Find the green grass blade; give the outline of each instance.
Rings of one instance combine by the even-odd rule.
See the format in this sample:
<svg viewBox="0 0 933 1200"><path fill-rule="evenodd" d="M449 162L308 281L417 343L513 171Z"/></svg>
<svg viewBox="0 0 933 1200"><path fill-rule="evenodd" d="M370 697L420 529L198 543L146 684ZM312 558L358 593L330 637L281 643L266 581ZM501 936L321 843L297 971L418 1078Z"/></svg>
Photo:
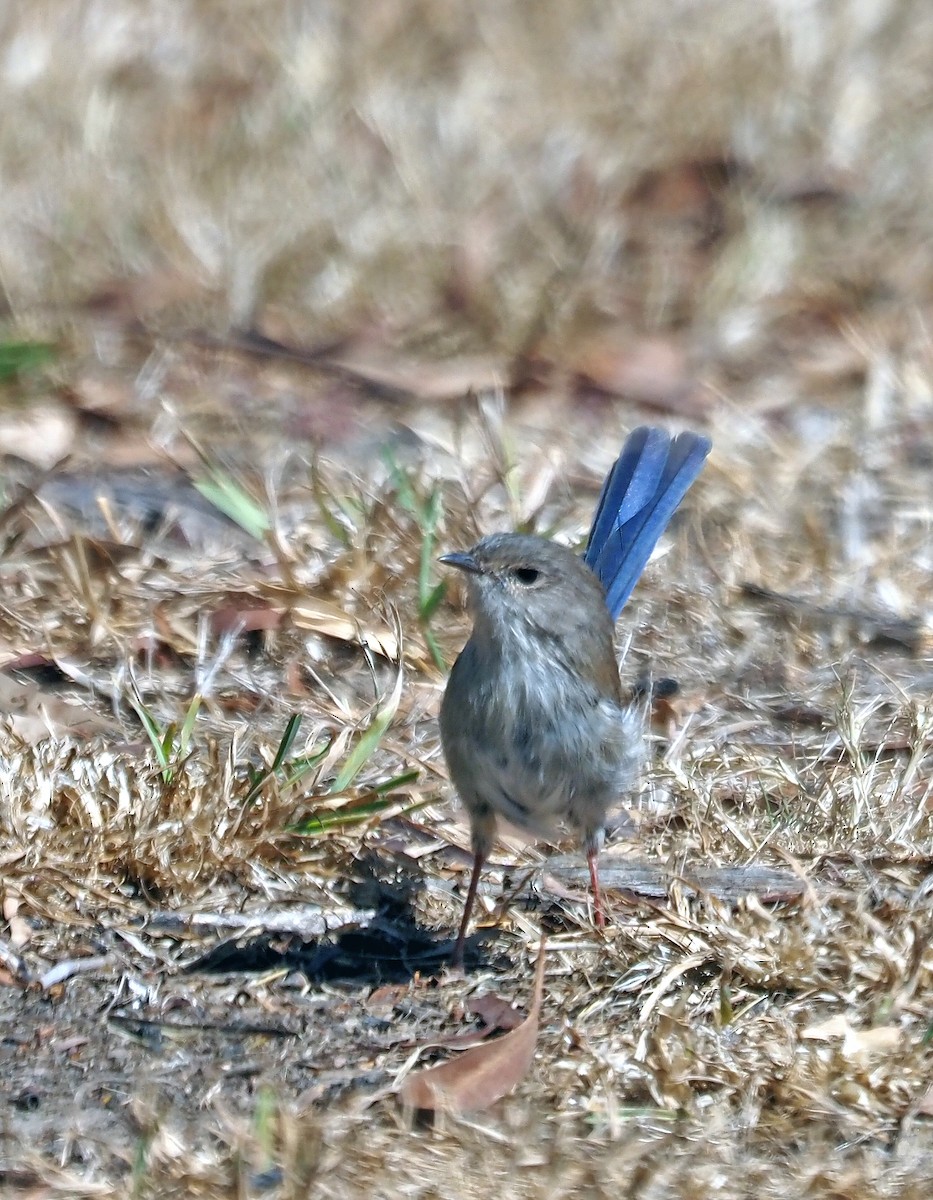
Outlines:
<svg viewBox="0 0 933 1200"><path fill-rule="evenodd" d="M240 483L227 473L216 467L208 467L206 476L193 478L194 487L216 508L258 540L262 541L271 528L271 521L267 512L246 490Z"/></svg>
<svg viewBox="0 0 933 1200"><path fill-rule="evenodd" d="M268 780L276 774L285 772L284 783L286 787L292 786L317 765L326 754L331 743L329 738L320 750L313 754L300 757L288 763L288 756L298 735L302 719L301 714L292 714L288 721L278 746L271 766L263 770L252 769L250 775L250 785L245 798L247 804L254 800Z"/></svg>
<svg viewBox="0 0 933 1200"><path fill-rule="evenodd" d="M45 366L54 360L58 349L53 343L22 341L0 342L0 382L5 382Z"/></svg>
<svg viewBox="0 0 933 1200"><path fill-rule="evenodd" d="M376 708L369 726L351 751L329 790L335 793L345 791L349 785L377 749L397 710L401 695L403 672L399 670L393 690Z"/></svg>
<svg viewBox="0 0 933 1200"><path fill-rule="evenodd" d="M131 685L128 695L129 700L143 728L155 754L164 782L171 782L172 772L170 767L171 747L174 736L174 728L171 724L164 732L160 730L158 723L143 702L135 685Z"/></svg>
<svg viewBox="0 0 933 1200"><path fill-rule="evenodd" d="M442 580L431 590L421 608L421 619L428 622L445 597L447 592L448 580Z"/></svg>
<svg viewBox="0 0 933 1200"><path fill-rule="evenodd" d="M203 701L202 695L198 691L193 697L188 707L178 740L178 749L180 754L186 754L190 745L196 720Z"/></svg>
<svg viewBox="0 0 933 1200"><path fill-rule="evenodd" d="M270 769L274 772L280 771L286 760L299 731L302 719L301 714L294 713L289 719Z"/></svg>
<svg viewBox="0 0 933 1200"><path fill-rule="evenodd" d="M363 823L397 806L399 802L392 794L398 788L415 780L420 773L416 768L394 777L358 796L350 798L341 807L312 814L292 828L291 832L306 836L318 836L333 830ZM400 809L399 813L411 811L427 804L431 800L419 800Z"/></svg>

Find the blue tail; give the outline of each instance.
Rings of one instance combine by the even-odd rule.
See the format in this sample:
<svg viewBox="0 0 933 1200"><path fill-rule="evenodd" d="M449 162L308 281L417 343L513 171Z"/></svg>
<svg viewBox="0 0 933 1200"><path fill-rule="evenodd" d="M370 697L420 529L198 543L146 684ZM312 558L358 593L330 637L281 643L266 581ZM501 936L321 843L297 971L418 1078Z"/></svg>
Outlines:
<svg viewBox="0 0 933 1200"><path fill-rule="evenodd" d="M631 433L604 483L597 505L584 559L605 586L607 608L616 620L647 563L658 539L691 485L698 475L711 448L710 439L685 431L672 439L663 429L641 426Z"/></svg>

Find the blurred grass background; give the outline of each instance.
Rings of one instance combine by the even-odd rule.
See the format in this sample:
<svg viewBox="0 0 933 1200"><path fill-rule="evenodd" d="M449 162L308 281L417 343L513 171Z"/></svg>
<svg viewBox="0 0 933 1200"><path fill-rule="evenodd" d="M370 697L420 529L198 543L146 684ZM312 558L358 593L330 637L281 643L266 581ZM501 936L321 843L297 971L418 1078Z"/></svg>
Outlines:
<svg viewBox="0 0 933 1200"><path fill-rule="evenodd" d="M36 1L3 16L0 92L6 116L0 136L0 276L11 313L77 303L133 281L127 301L147 312L173 306L216 327L250 325L275 309L291 327L316 341L370 327L442 353L454 345L518 352L551 290L546 333L562 345L595 323L618 322L639 331L688 326L707 354L753 355L778 319L823 309L881 317L900 299L923 300L930 288L933 157L929 65L933 51L933 11L921 0L773 0L747 7L730 0L676 0L657 7L633 3L374 0L362 9L339 3Z"/></svg>

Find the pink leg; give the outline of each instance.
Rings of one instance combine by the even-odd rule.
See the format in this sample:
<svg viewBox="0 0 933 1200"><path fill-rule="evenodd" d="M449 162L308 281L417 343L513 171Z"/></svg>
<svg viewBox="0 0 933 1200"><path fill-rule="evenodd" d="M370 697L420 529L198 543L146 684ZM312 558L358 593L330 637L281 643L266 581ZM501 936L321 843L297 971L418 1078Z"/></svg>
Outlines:
<svg viewBox="0 0 933 1200"><path fill-rule="evenodd" d="M605 922L598 876L598 846L590 845L587 849L587 860L589 868L593 899L595 923L598 928L605 928Z"/></svg>
<svg viewBox="0 0 933 1200"><path fill-rule="evenodd" d="M485 855L477 852L474 855L474 860L470 882L465 902L464 910L452 958L452 966L462 969L464 958L464 945L477 890L479 879L485 860Z"/></svg>

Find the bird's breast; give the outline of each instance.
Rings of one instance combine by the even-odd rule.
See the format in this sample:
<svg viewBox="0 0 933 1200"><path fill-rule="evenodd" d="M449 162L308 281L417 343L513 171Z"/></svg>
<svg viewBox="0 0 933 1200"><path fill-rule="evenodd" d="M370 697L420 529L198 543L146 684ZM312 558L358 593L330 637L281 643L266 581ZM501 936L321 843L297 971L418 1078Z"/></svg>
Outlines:
<svg viewBox="0 0 933 1200"><path fill-rule="evenodd" d="M633 784L640 763L641 723L638 714L622 706L560 660L540 640L532 645L515 645L515 652L488 656L468 643L452 674L442 709L442 734L454 782L466 803L487 805L514 824L540 834L550 834L562 821L586 829L600 824L608 806Z"/></svg>

